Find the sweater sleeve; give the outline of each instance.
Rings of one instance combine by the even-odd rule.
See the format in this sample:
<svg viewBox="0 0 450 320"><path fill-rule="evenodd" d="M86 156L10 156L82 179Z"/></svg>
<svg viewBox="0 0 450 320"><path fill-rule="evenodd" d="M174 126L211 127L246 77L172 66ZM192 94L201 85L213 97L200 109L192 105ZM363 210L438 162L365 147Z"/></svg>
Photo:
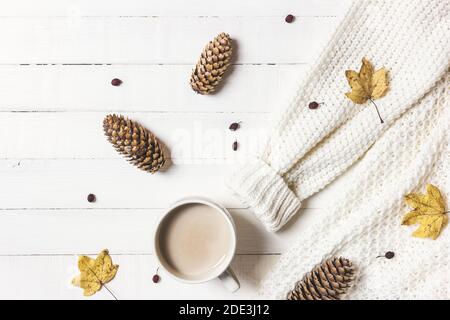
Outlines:
<svg viewBox="0 0 450 320"><path fill-rule="evenodd" d="M446 39L450 29L448 13L450 8L449 2L433 0L394 1L382 0L362 0L354 2L335 34L305 79L297 86L296 91L272 131L263 150L234 172L227 184L244 202L248 204L269 230L275 231L282 227L299 209L303 200L326 186L364 154L387 129L433 87L446 71L450 57L450 45ZM384 67L389 71L390 90L384 98L376 101L384 121L381 125L371 103L356 105L344 96L350 90L345 77L345 69L358 70L362 57L367 57L377 69ZM310 101L324 102L317 110L311 110L307 107Z"/></svg>
<svg viewBox="0 0 450 320"><path fill-rule="evenodd" d="M341 256L348 258L357 266L358 280L348 293L348 299L450 299L450 254L450 233L447 225L435 241L415 238L410 236L417 227L401 226L402 217L412 209L403 200L404 195L413 192L424 193L426 184L431 183L439 188L446 200L450 194L450 115L448 87L450 72L424 98L426 103L419 103L408 111L388 129L356 165L342 186L338 195L331 201L328 212L318 212L317 218L309 224L307 229L290 243L290 248L284 252L273 269L263 280L259 289L259 299L285 299L287 294L303 276L315 266L330 257ZM395 251L395 261L388 262L384 259L374 258L389 250ZM426 102L433 100L437 103L431 104Z"/></svg>

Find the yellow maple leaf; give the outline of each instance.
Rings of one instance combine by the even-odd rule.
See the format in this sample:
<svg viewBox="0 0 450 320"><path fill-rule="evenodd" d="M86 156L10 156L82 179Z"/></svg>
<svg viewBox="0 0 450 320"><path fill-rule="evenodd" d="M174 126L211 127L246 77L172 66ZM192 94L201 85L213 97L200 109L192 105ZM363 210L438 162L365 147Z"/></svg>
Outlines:
<svg viewBox="0 0 450 320"><path fill-rule="evenodd" d="M361 104L365 103L369 100L374 104L381 122L383 124L383 120L381 117L377 106L373 100L383 97L389 89L388 74L387 70L383 68L375 71L373 66L369 60L363 57L361 67L359 73L353 70L347 70L345 73L348 83L353 91L344 94L356 104Z"/></svg>
<svg viewBox="0 0 450 320"><path fill-rule="evenodd" d="M413 193L409 194L404 197L407 204L411 206L414 209L405 215L402 220L402 225L409 225L420 224L419 228L413 233L413 236L421 238L431 237L434 241L439 235L442 229L447 223L448 219L444 201L442 196L438 188L432 184L428 184L426 188L426 194L419 194Z"/></svg>
<svg viewBox="0 0 450 320"><path fill-rule="evenodd" d="M80 256L78 260L78 267L80 271L80 274L72 280L72 284L83 289L83 294L86 296L91 296L100 290L103 286L114 278L119 267L118 265L113 265L112 260L109 254L108 250L104 249L95 259L85 256Z"/></svg>

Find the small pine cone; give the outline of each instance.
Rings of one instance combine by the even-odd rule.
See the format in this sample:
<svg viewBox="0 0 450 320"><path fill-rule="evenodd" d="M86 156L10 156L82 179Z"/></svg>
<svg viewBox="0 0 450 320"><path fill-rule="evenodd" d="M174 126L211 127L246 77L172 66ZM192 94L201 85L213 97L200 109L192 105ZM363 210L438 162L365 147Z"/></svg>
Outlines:
<svg viewBox="0 0 450 320"><path fill-rule="evenodd" d="M157 171L164 165L165 161L163 152L159 142L155 136L149 131L139 124L121 115L107 115L104 120L103 123L104 132L109 141L120 154L124 155L126 159L134 165L143 170L152 173Z"/></svg>
<svg viewBox="0 0 450 320"><path fill-rule="evenodd" d="M206 95L215 91L228 67L231 63L232 51L232 44L230 36L224 32L215 37L213 41L210 41L203 51L199 60L195 68L192 72L190 83L193 90L200 94Z"/></svg>
<svg viewBox="0 0 450 320"><path fill-rule="evenodd" d="M339 258L332 258L327 260L320 265L316 267L310 272L304 276L302 280L298 282L293 290L288 293L287 300L339 300L341 295L345 294L352 284L354 279L354 268L351 262L347 259L341 257Z"/></svg>

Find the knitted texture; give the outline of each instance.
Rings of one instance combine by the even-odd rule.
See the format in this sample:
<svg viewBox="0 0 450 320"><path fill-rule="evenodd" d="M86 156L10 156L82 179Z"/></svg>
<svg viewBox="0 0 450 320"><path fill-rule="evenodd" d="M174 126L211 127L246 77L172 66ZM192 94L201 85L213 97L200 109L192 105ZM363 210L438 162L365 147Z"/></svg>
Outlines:
<svg viewBox="0 0 450 320"><path fill-rule="evenodd" d="M312 226L295 240L292 247L283 254L275 268L264 281L260 289L260 297L268 299L285 299L288 292L294 288L296 281L315 266L332 256L346 256L357 266L358 274L357 279L346 297L350 299L450 299L450 227L446 226L437 240L415 238L410 235L416 227L401 226L402 217L411 209L404 202L404 195L411 192L424 192L426 183L431 183L439 187L446 203L450 204L450 107L448 99L450 76L448 72L445 77L386 132L382 136L351 171L340 197L330 204L330 209L319 217ZM395 251L395 257L390 260L376 257L388 251Z"/></svg>
<svg viewBox="0 0 450 320"><path fill-rule="evenodd" d="M397 1L383 0L360 0L353 3L342 23L322 54L302 82L297 85L297 89L285 110L280 115L263 149L227 179L227 183L243 202L249 205L268 230L275 231L282 227L299 209L303 200L320 190L344 172L357 160L406 112L419 102L445 74L450 59L449 30L450 1L428 0ZM377 102L385 123L380 125L373 104L356 105L343 95L350 90L345 77L345 70L350 69L358 70L362 57L367 57L377 69L384 66L389 72L391 90ZM307 106L310 101L322 101L322 105L317 110L310 110Z"/></svg>

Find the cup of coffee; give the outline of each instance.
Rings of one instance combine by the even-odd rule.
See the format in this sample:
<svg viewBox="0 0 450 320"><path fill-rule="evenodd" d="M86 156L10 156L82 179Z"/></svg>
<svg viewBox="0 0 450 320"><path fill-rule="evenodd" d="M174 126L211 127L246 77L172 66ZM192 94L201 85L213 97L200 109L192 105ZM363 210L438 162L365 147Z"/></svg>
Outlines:
<svg viewBox="0 0 450 320"><path fill-rule="evenodd" d="M239 282L229 266L235 254L237 238L235 225L231 216L225 208L207 199L198 197L181 199L165 211L157 226L154 239L154 250L161 266L165 271L177 280L187 283L202 283L217 278L221 280L227 289L233 292L239 289Z"/></svg>

